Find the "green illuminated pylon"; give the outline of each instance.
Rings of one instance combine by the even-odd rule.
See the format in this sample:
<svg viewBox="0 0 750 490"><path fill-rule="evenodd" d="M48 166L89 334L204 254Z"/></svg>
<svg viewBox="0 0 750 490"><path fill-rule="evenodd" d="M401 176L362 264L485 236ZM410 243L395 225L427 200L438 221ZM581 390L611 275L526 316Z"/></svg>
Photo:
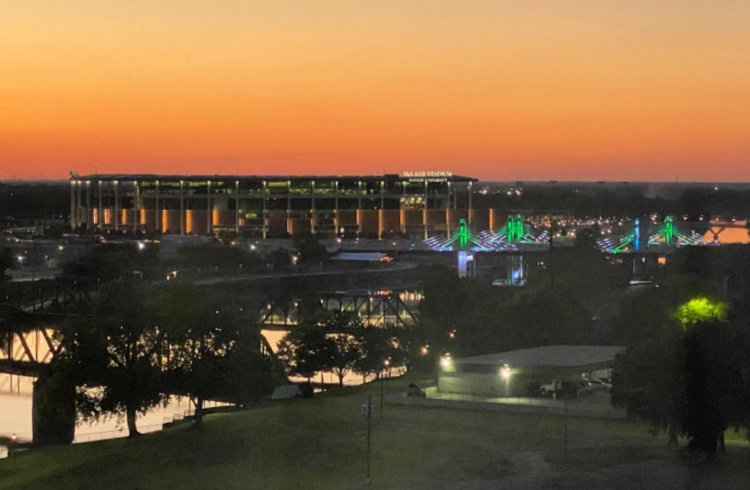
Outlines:
<svg viewBox="0 0 750 490"><path fill-rule="evenodd" d="M510 243L522 241L525 233L524 229L524 225L521 214L514 215L509 215L508 220L506 224L506 240Z"/></svg>
<svg viewBox="0 0 750 490"><path fill-rule="evenodd" d="M511 243L514 241L515 229L515 221L513 216L509 214L508 219L506 225L506 237L507 241Z"/></svg>
<svg viewBox="0 0 750 490"><path fill-rule="evenodd" d="M469 232L466 223L464 219L460 219L459 225L458 236L459 246L461 249L465 249L468 243L469 237Z"/></svg>
<svg viewBox="0 0 750 490"><path fill-rule="evenodd" d="M517 213L516 217L515 226L515 240L520 242L523 238L524 234L524 227L521 215Z"/></svg>
<svg viewBox="0 0 750 490"><path fill-rule="evenodd" d="M674 236L674 232L673 217L671 216L665 216L664 235L664 240L665 244L670 244L672 241Z"/></svg>

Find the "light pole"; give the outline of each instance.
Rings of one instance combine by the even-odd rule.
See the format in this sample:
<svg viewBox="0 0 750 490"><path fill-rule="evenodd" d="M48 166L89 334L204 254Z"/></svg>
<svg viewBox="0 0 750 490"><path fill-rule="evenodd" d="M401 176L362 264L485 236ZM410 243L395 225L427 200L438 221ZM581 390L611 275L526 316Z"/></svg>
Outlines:
<svg viewBox="0 0 750 490"><path fill-rule="evenodd" d="M11 436L9 445L8 450L10 454L12 451L14 465L15 464L16 456L14 448L17 441L17 436L14 432Z"/></svg>
<svg viewBox="0 0 750 490"><path fill-rule="evenodd" d="M390 359L385 359L383 363L383 370L381 371L380 388L380 411L382 415L383 408L384 388L384 381L385 373L388 368L390 364Z"/></svg>

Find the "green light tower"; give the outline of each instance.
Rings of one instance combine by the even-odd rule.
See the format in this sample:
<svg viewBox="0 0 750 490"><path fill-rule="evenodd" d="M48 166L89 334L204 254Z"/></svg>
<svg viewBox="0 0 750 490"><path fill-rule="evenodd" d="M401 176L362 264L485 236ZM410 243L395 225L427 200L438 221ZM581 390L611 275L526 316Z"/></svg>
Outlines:
<svg viewBox="0 0 750 490"><path fill-rule="evenodd" d="M515 241L520 241L522 240L525 233L524 232L524 226L521 214L517 214L516 216L515 225Z"/></svg>
<svg viewBox="0 0 750 490"><path fill-rule="evenodd" d="M673 240L674 236L674 232L673 217L671 216L665 216L664 233L664 240L665 244L671 244Z"/></svg>
<svg viewBox="0 0 750 490"><path fill-rule="evenodd" d="M521 214L514 215L509 215L508 220L506 224L506 238L509 243L517 242L522 240L525 233L523 220Z"/></svg>
<svg viewBox="0 0 750 490"><path fill-rule="evenodd" d="M464 249L467 247L469 239L469 233L468 228L464 219L462 218L459 223L458 238L459 245L460 249Z"/></svg>

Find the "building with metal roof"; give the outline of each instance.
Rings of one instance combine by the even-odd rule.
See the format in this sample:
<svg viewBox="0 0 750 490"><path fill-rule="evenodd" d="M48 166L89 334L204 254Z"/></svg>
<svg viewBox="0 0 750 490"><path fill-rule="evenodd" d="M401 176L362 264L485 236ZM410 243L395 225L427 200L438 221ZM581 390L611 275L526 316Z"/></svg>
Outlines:
<svg viewBox="0 0 750 490"><path fill-rule="evenodd" d="M617 354L624 352L625 348L620 346L561 345L551 345L464 358L453 359L449 356L443 356L438 374L438 387L441 392L469 394L500 397L507 396L527 396L541 385L555 381L578 380L588 377L596 378L609 371Z"/></svg>

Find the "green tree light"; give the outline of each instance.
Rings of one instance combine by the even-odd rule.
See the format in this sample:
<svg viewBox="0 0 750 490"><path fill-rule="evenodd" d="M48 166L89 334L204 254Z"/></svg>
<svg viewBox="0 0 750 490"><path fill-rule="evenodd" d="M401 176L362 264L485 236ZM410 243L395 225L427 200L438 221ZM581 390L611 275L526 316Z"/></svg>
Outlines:
<svg viewBox="0 0 750 490"><path fill-rule="evenodd" d="M699 323L714 319L719 320L725 320L728 306L724 302L710 299L706 297L699 297L691 299L678 307L676 313L676 318L683 327L689 327Z"/></svg>

